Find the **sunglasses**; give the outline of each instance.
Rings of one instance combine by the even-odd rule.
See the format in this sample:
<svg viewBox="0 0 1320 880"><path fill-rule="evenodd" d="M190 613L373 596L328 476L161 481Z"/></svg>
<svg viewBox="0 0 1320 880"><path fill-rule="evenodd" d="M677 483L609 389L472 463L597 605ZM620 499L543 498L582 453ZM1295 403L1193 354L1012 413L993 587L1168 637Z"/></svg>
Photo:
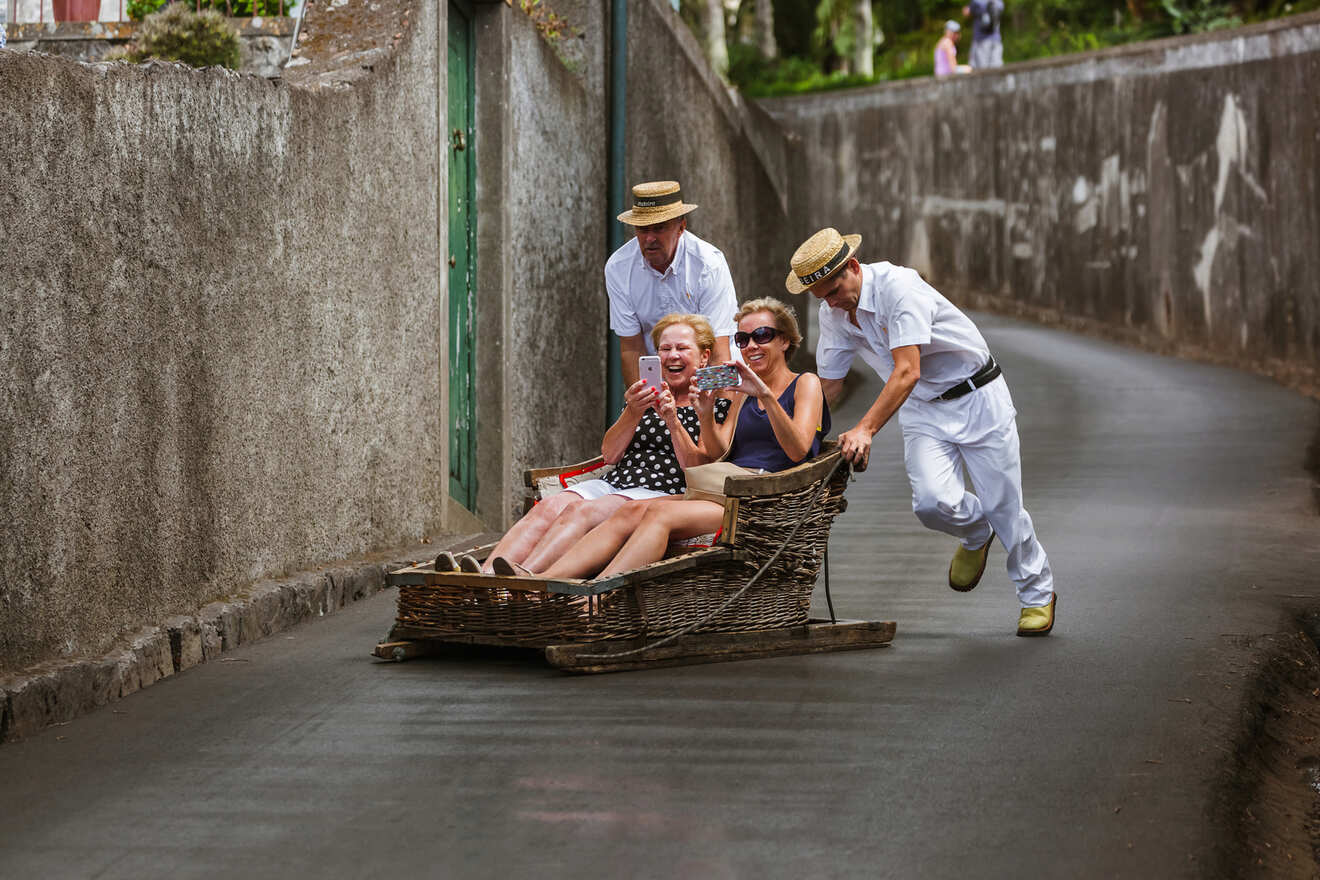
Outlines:
<svg viewBox="0 0 1320 880"><path fill-rule="evenodd" d="M759 345L764 345L780 334L775 327L763 326L757 328L750 332L738 331L734 334L734 342L739 349L746 348L752 340Z"/></svg>

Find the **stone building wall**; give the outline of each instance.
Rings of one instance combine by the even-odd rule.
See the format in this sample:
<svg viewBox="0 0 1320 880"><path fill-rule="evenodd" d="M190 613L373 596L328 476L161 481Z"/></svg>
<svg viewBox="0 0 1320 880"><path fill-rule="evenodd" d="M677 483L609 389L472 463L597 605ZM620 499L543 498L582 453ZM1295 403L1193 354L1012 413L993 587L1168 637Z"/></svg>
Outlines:
<svg viewBox="0 0 1320 880"><path fill-rule="evenodd" d="M350 89L312 91L218 70L195 71L179 65L78 64L50 56L0 51L0 151L5 163L0 199L3 282L0 293L0 520L0 672L42 660L104 650L119 634L195 608L266 577L416 541L446 526L444 414L440 383L444 276L439 267L436 139L438 18L425 3L411 34L370 80Z"/></svg>

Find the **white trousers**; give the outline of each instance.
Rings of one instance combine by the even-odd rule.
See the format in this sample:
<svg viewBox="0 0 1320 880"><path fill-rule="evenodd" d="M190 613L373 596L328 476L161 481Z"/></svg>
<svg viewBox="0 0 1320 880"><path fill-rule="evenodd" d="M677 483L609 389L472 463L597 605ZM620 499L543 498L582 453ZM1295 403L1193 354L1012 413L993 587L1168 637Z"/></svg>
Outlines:
<svg viewBox="0 0 1320 880"><path fill-rule="evenodd" d="M956 400L924 402L910 398L900 409L906 467L912 489L914 512L926 527L958 537L966 549L983 547L994 530L1007 553L1007 572L1016 585L1019 601L1024 608L1049 604L1053 593L1053 577L1045 551L1036 538L1033 523L1023 504L1019 439L1015 420L1016 412L1005 380L1000 378ZM967 490L962 475L965 467L976 493Z"/></svg>

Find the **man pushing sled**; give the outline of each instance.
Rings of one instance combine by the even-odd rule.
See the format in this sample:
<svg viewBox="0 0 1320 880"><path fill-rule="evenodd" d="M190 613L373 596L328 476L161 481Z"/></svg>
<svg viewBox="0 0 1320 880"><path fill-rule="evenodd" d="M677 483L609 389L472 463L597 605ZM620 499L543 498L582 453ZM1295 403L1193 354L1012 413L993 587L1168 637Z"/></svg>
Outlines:
<svg viewBox="0 0 1320 880"><path fill-rule="evenodd" d="M1018 636L1046 636L1053 627L1056 602L1050 565L1022 501L1019 441L1011 396L985 341L973 322L911 269L884 262L862 265L854 256L862 237L827 228L810 237L793 255L785 287L794 295L807 291L820 300L817 367L827 401L835 402L855 355L859 355L886 381L883 390L856 426L838 436L841 452L854 463L866 463L874 435L897 413L903 430L905 465L912 488L914 512L925 526L961 539L949 569L948 586L959 592L971 591L979 582L996 534L1008 553L1007 567L1020 601ZM965 465L977 494L967 491L961 473Z"/></svg>

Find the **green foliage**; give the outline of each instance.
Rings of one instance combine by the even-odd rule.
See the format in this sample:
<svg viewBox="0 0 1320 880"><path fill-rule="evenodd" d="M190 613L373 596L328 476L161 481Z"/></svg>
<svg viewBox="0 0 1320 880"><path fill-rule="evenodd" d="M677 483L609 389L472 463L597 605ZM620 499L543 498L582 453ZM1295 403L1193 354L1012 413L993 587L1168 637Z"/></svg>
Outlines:
<svg viewBox="0 0 1320 880"><path fill-rule="evenodd" d="M728 79L750 97L763 97L833 89L866 84L874 80L864 76L824 72L816 64L803 58L789 57L765 59L756 47L737 42L729 47L730 67L728 73Z"/></svg>
<svg viewBox="0 0 1320 880"><path fill-rule="evenodd" d="M1171 0L1162 0L1163 9L1169 17L1174 33L1178 34L1200 32L1242 25L1242 19L1233 14L1227 3L1212 2L1214 0L1191 0L1183 7Z"/></svg>
<svg viewBox="0 0 1320 880"><path fill-rule="evenodd" d="M582 63L579 50L568 39L581 37L582 32L567 20L558 14L543 0L519 0L519 6L531 20L541 38L551 47L559 61L568 69L577 75L581 73Z"/></svg>
<svg viewBox="0 0 1320 880"><path fill-rule="evenodd" d="M856 24L854 19L852 0L820 0L816 10L816 26L813 32L813 41L817 47L824 48L841 58L850 58L858 39Z"/></svg>
<svg viewBox="0 0 1320 880"><path fill-rule="evenodd" d="M155 12L165 4L166 0L128 0L125 9L127 15L130 20L137 21L141 21L147 16Z"/></svg>
<svg viewBox="0 0 1320 880"><path fill-rule="evenodd" d="M182 62L195 67L222 66L236 70L240 65L239 36L219 13L210 10L199 13L192 10L187 3L171 3L162 10L146 16L133 43L113 56L115 60L139 62L152 58Z"/></svg>
<svg viewBox="0 0 1320 880"><path fill-rule="evenodd" d="M251 17L255 16L274 17L287 15L294 0L176 0L184 5L197 9L206 10L210 9L229 17ZM126 13L131 20L138 21L157 11L172 0L127 0Z"/></svg>
<svg viewBox="0 0 1320 880"><path fill-rule="evenodd" d="M275 17L287 15L293 0L256 0L200 0L200 8L204 10L211 9L223 15L233 17ZM198 0L179 0L183 2L196 4Z"/></svg>
<svg viewBox="0 0 1320 880"><path fill-rule="evenodd" d="M532 20L539 34L552 45L567 37L576 37L579 33L576 29L541 0L520 0L520 5L522 9Z"/></svg>

